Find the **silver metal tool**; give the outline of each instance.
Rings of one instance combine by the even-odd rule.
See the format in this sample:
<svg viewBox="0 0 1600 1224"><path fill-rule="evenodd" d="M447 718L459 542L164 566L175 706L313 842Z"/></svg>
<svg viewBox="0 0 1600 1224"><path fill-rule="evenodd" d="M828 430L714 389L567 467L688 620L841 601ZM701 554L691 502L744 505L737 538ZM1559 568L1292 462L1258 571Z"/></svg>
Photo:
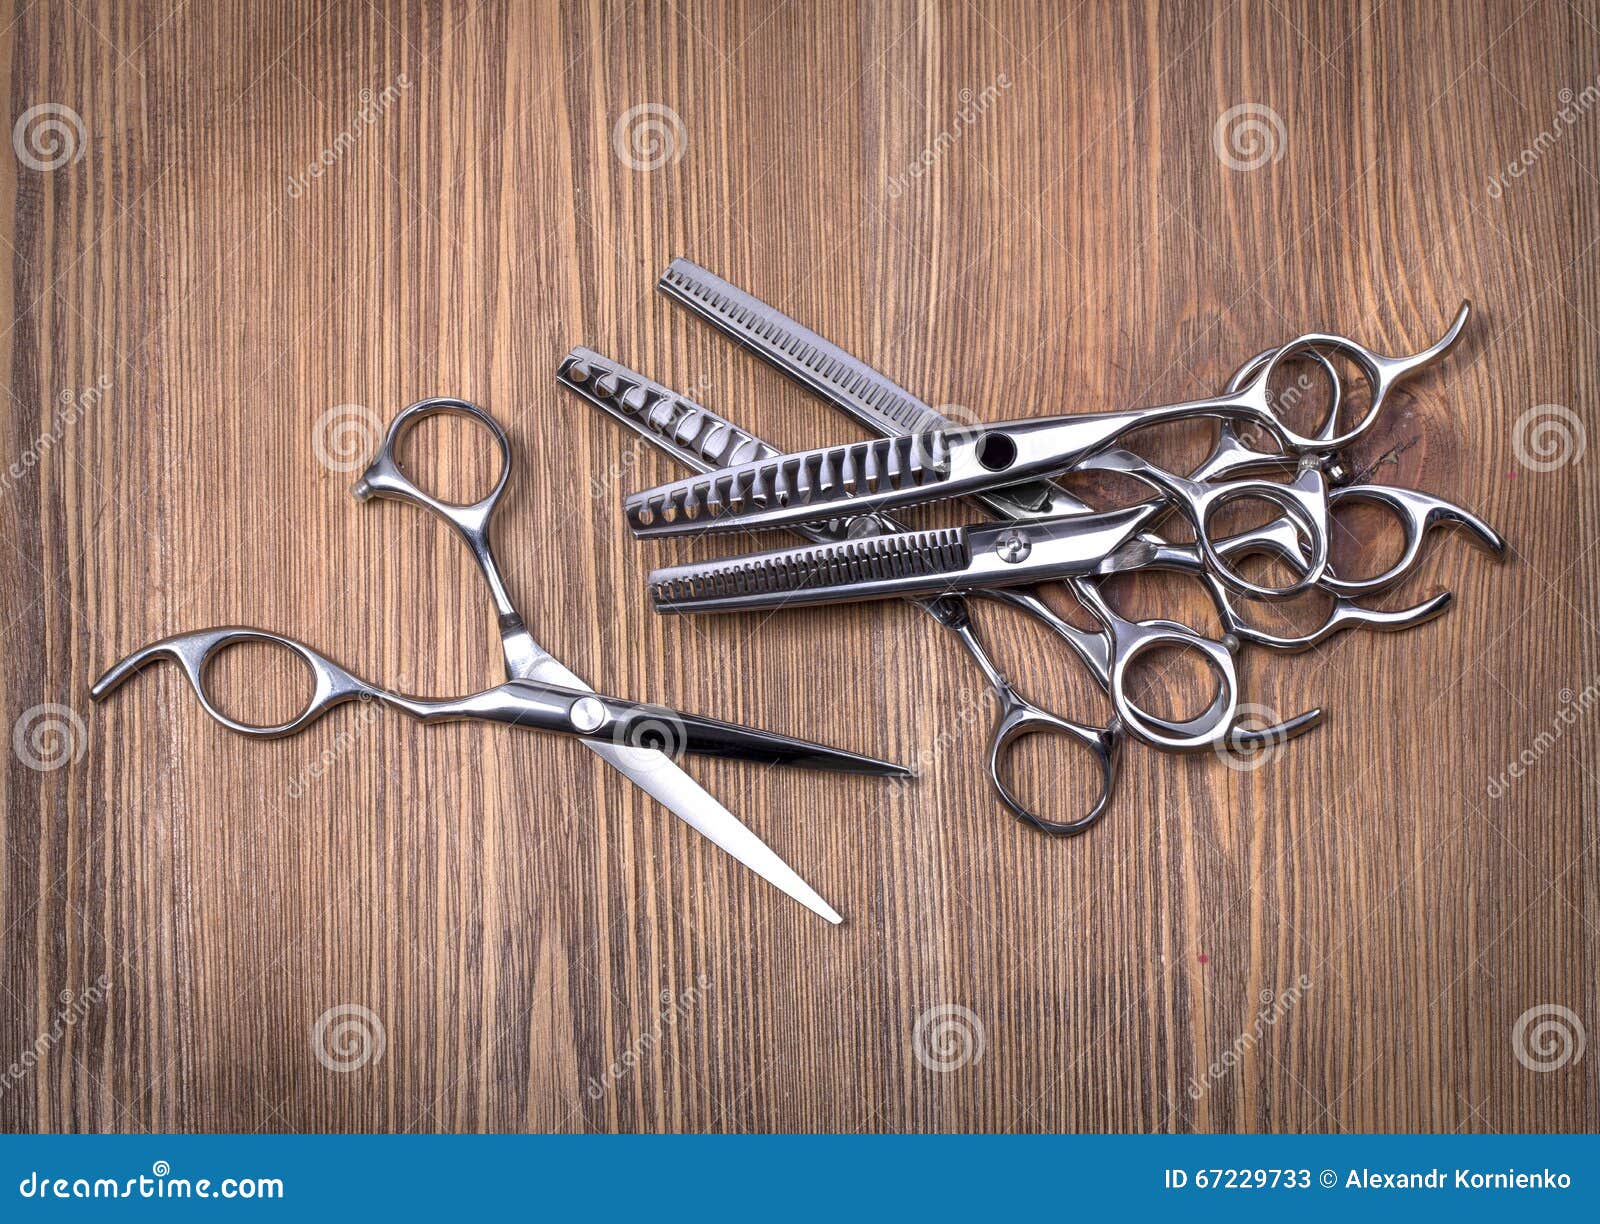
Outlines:
<svg viewBox="0 0 1600 1224"><path fill-rule="evenodd" d="M650 596L656 611L737 611L920 595L942 595L957 589L968 592L1077 576L1099 576L1142 568L1154 558L1154 548L1133 538L1142 527L1143 511L1135 508L1081 517L904 532L657 569L650 575Z"/></svg>
<svg viewBox="0 0 1600 1224"><path fill-rule="evenodd" d="M1446 592L1405 610L1383 611L1365 608L1335 590L1321 625L1301 634L1281 634L1254 627L1241 605L1215 571L1229 569L1229 560L1264 551L1288 562L1291 570L1325 569L1324 547L1306 537L1309 518L1324 541L1327 534L1327 477L1341 473L1332 445L1368 427L1376 414L1371 405L1355 428L1338 433L1344 390L1329 359L1352 342L1312 335L1257 355L1235 372L1223 399L1236 397L1289 360L1308 360L1323 373L1329 410L1317 433L1305 441L1315 449L1288 462L1285 452L1262 452L1246 445L1223 419L1211 456L1187 479L1195 483L1278 466L1316 470L1317 484L1291 492L1303 515L1274 496L1267 499L1285 513L1267 526L1223 541L1199 531L1197 545L1173 545L1149 530L1137 537L1153 549L1149 565L1191 573L1205 580L1226 630L1218 643L1169 622L1130 623L1116 614L1092 577L1070 579L1070 591L1106 626L1102 634L1084 634L1026 591L1011 588L988 593L1051 624L1098 676L1125 677L1134 658L1159 644L1195 648L1216 673L1226 718L1202 735L1175 736L1144 714L1115 681L1109 689L1121 724L1156 747L1179 750L1221 745L1235 735L1236 683L1231 654L1243 640L1281 651L1303 650L1342 630L1358 627L1390 631L1410 627L1438 615L1450 602ZM881 434L956 428L934 409L874 369L768 305L687 260L675 260L658 287L727 335L830 403ZM1088 505L1047 479L986 490L972 499L1001 517L1027 521L1092 513ZM1438 358L1456 338L1465 319L1464 310L1445 338L1414 358L1356 357L1379 397L1407 376ZM1152 526L1173 509L1175 477L1161 472L1151 483L1165 494L1146 505ZM1198 504L1211 493L1195 488L1189 517L1205 522L1214 508ZM861 510L860 499L847 499L828 510ZM1408 548L1406 560L1390 574L1395 579L1417 554ZM1294 590L1261 588L1265 594L1284 595ZM1156 469L1140 461L1140 472L1149 477ZM1498 538L1489 531L1483 541L1498 548ZM1458 521L1478 520L1463 510ZM749 456L751 465L771 456Z"/></svg>
<svg viewBox="0 0 1600 1224"><path fill-rule="evenodd" d="M1328 455L1361 436L1374 423L1393 390L1441 358L1460 336L1470 309L1464 304L1444 338L1409 357L1385 357L1344 337L1316 332L1298 337L1259 360L1238 387L1219 397L1130 411L1040 417L993 425L927 428L939 414L829 344L770 317L770 308L737 298L738 290L679 260L662 279L663 289L756 347L787 372L801 369L804 382L880 432L902 431L882 439L748 461L630 495L623 505L633 533L647 537L776 527L838 513L858 514L1023 485L1022 508L1036 514L1048 505L1043 491L1028 483L1076 469L1114 449L1126 434L1149 426L1202 417L1259 425L1278 441L1282 452L1251 461L1315 472ZM1264 596L1297 594L1319 580L1326 563L1325 493L1314 478L1282 485L1258 479L1218 484L1220 472L1210 472L1207 489L1181 484L1148 465L1135 464L1129 474L1149 479L1190 516L1205 556L1224 581L1234 581L1211 537L1210 520L1221 505L1247 498L1270 502L1299 527L1311 547L1308 563L1291 588L1246 587L1246 593ZM1272 404L1268 385L1281 368L1307 357L1317 357L1334 381L1329 393L1335 404L1324 428L1309 436L1296 432ZM1337 411L1345 396L1329 357L1346 357L1366 377L1369 403L1358 422L1339 432Z"/></svg>
<svg viewBox="0 0 1600 1224"><path fill-rule="evenodd" d="M468 697L438 700L401 695L364 682L314 650L290 638L253 628L229 627L176 635L145 646L114 665L93 685L92 696L100 701L138 670L162 657L180 664L205 710L225 727L244 735L267 739L296 733L336 706L357 699L375 700L427 722L482 720L574 736L701 833L784 892L834 924L842 920L792 869L679 767L668 754L691 753L861 773L906 775L902 766L799 739L598 694L534 641L512 602L490 545L490 526L510 475L511 449L504 431L488 414L466 401L440 398L412 404L395 418L375 459L351 490L358 499L391 498L420 506L443 518L468 546L489 589L497 613L507 682ZM451 413L474 420L491 434L500 450L501 472L491 493L469 506L443 502L417 486L398 466L400 440L424 417ZM257 726L225 715L207 689L207 666L220 650L248 640L289 648L310 666L315 683L309 703L295 718L280 724Z"/></svg>
<svg viewBox="0 0 1600 1224"><path fill-rule="evenodd" d="M1006 806L1020 818L1051 834L1074 834L1086 830L1105 813L1115 789L1125 729L1119 720L1101 728L1057 715L1025 699L1002 671L977 633L963 596L950 593L939 598L910 600L955 635L984 676L996 698L1000 713L989 738L987 762L992 785ZM690 468L706 471L731 451L754 456L778 453L764 441L658 383L587 348L570 351L558 370L558 382ZM1009 766L1013 748L1028 735L1060 734L1092 754L1099 777L1099 792L1086 813L1064 821L1039 813L1013 790ZM1105 690L1113 685L1113 661L1130 634L1191 634L1185 628L1166 621L1136 626L1103 609L1113 629L1094 634L1060 618L1033 593L1008 589L989 593L989 597L1043 621L1075 649ZM858 540L901 530L890 518L879 516L798 528L815 542ZM1254 730L1234 729L1232 742L1243 750L1296 737L1316 725L1322 711L1310 711L1282 724ZM1190 723L1169 723L1148 715L1153 726L1170 735L1187 738L1207 733L1228 714L1229 693L1220 691L1208 711Z"/></svg>

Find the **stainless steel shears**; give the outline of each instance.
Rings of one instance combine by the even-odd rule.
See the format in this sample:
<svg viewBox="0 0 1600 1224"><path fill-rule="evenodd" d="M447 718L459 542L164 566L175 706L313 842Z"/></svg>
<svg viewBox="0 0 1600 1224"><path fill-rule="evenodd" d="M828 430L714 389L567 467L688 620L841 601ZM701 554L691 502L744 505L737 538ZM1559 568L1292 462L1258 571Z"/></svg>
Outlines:
<svg viewBox="0 0 1600 1224"><path fill-rule="evenodd" d="M1148 481L1190 519L1206 559L1225 582L1234 580L1209 529L1217 510L1231 502L1253 498L1272 503L1294 522L1310 546L1309 559L1295 585L1281 591L1258 586L1247 593L1265 596L1295 594L1321 579L1327 556L1326 490L1317 481L1218 480L1267 463L1315 473L1327 455L1358 439L1373 425L1394 389L1440 359L1459 338L1470 309L1464 304L1444 337L1421 352L1407 357L1385 357L1347 338L1323 333L1303 334L1255 362L1226 394L1213 398L1125 411L1048 416L975 427L929 426L938 415L930 409L919 415L919 430L891 418L877 421L898 431L879 440L811 450L729 466L705 476L687 478L626 497L623 508L634 534L644 537L781 527L836 513L859 514L1005 489L1037 516L1054 517L1041 481L1093 464L1108 466L1107 453L1134 430L1198 418L1257 425L1277 440L1282 451L1230 457L1228 464L1183 482L1126 454L1110 468ZM1270 402L1269 382L1284 366L1314 354L1335 378L1328 424L1312 436L1296 432ZM1337 415L1344 398L1329 356L1348 358L1368 381L1369 403L1357 423L1340 432ZM705 285L702 269L683 269L678 276ZM683 299L695 309L705 296L692 294Z"/></svg>
<svg viewBox="0 0 1600 1224"><path fill-rule="evenodd" d="M1198 531L1195 545L1172 545L1149 529L1186 495L1185 516L1205 527L1221 499L1205 480L1286 466L1284 452L1260 452L1244 444L1223 412L1217 443L1201 470L1182 480L1110 445L1089 457L1144 477L1162 495L1146 505L1144 522L1116 515L1092 521L1092 530L1122 532L1119 563L1177 569L1203 578L1225 626L1220 642L1170 621L1130 622L1116 613L1092 576L1072 577L1067 586L1103 627L1086 631L1061 618L1032 590L1010 586L983 589L949 581L926 589L913 600L958 635L996 692L1002 710L989 747L990 774L998 792L1013 813L1050 832L1080 832L1100 817L1110 798L1121 740L1127 732L1160 748L1248 747L1308 730L1321 716L1315 710L1263 731L1239 728L1234 652L1244 640L1284 653L1304 650L1337 632L1358 627L1394 631L1440 615L1451 601L1447 591L1406 610L1382 611L1356 605L1352 596L1388 586L1410 569L1426 529L1445 521L1468 525L1493 548L1500 539L1475 517L1438 499L1368 485L1329 491L1332 448L1370 425L1375 409L1343 435L1336 432L1341 387L1318 343L1359 347L1341 338L1312 335L1257 356L1238 370L1222 400L1234 400L1292 355L1321 363L1330 377L1333 406L1306 453L1286 465L1314 477L1286 495L1276 484L1252 491L1285 511L1273 524L1220 541ZM884 436L955 431L950 422L878 372L766 304L686 260L676 260L657 287L820 397ZM747 471L789 459L698 405L587 350L575 350L563 364L561 381L700 472L715 466L712 486L733 471ZM1091 727L1044 711L1019 695L974 633L962 594L997 600L1039 619L1067 642L1110 696L1117 715L1106 727ZM1088 813L1073 820L1054 820L1028 808L1009 788L1004 765L1011 745L1029 733L1061 731L1094 753L1104 787ZM1264 595L1282 595L1304 588L1307 571L1322 570L1317 585L1332 597L1322 624L1307 632L1287 635L1254 627L1243 612L1240 585L1216 574L1236 557L1271 552L1298 574L1294 588L1261 588ZM1399 513L1407 544L1402 558L1383 575L1347 583L1328 572L1323 545L1329 508L1345 497L1378 502ZM1162 644L1198 650L1217 676L1218 694L1205 714L1187 723L1168 723L1141 710L1124 689L1132 659ZM1087 505L1048 480L984 489L973 500L1031 532L1033 520L1093 514ZM893 551L895 525L879 513L857 513L857 498L823 498L840 517L806 528L810 539L837 542L838 551L826 553L845 573L886 532ZM828 470L798 466L787 488L762 491L755 482L724 484L730 509L754 506L756 519L794 493L836 481L872 493L864 463L847 469L847 448L825 448L835 461ZM1382 397L1410 371L1436 359L1459 332L1463 315L1443 340L1418 357L1358 359ZM871 472L876 480L907 472L919 452L906 447ZM763 582L753 565L743 573L726 572L726 589ZM994 547L1007 547L1003 524L994 524ZM705 529L706 522L693 516L685 530ZM654 497L658 490L629 501L631 507ZM1207 545L1223 567L1207 564ZM692 479L662 489L696 487Z"/></svg>
<svg viewBox="0 0 1600 1224"><path fill-rule="evenodd" d="M977 633L964 598L955 593L910 601L955 635L976 663L998 699L1001 711L988 743L988 764L995 791L1014 814L1049 833L1068 834L1085 830L1103 814L1114 792L1124 730L1120 720L1102 728L1059 716L1024 699L1002 672ZM720 457L776 452L762 440L662 385L591 350L578 347L560 364L558 381L687 466L707 471ZM1099 776L1099 793L1086 815L1064 822L1033 810L1014 790L1007 768L1012 747L1028 735L1047 732L1063 734L1093 755ZM1034 593L1005 588L984 595L1039 619L1070 644L1105 690L1111 691L1116 661L1149 636L1186 642L1197 635L1175 622L1129 623L1101 603L1099 614L1107 628L1099 632L1084 630L1059 616ZM1290 738L1314 727L1322 713L1316 709L1274 727L1235 731L1234 744L1244 750ZM861 520L802 526L801 533L819 541L850 539L874 530L889 531L895 524L879 515L879 521ZM1228 693L1219 693L1208 712L1190 723L1169 723L1138 711L1166 733L1179 736L1208 732L1227 712Z"/></svg>
<svg viewBox="0 0 1600 1224"><path fill-rule="evenodd" d="M533 639L511 599L491 547L490 528L511 473L511 448L504 430L485 411L462 399L436 398L415 403L396 416L375 459L351 489L356 499L389 498L420 506L444 519L467 545L489 590L497 615L507 681L476 694L447 700L408 696L367 683L308 646L279 634L246 627L225 627L175 635L140 648L107 670L93 685L92 696L100 701L144 666L163 658L179 663L206 712L232 731L259 739L293 735L341 703L371 699L428 723L464 720L494 721L526 729L571 735L728 853L828 921L838 923L841 917L777 855L678 766L672 756L689 753L869 774L906 775L905 768L852 752L669 709L598 694ZM439 414L463 415L489 431L499 449L500 474L491 492L470 506L444 502L421 489L402 470L396 457L403 437L422 419ZM289 649L309 666L315 685L306 707L281 725L253 725L225 714L207 687L208 666L221 650L242 642L264 642Z"/></svg>

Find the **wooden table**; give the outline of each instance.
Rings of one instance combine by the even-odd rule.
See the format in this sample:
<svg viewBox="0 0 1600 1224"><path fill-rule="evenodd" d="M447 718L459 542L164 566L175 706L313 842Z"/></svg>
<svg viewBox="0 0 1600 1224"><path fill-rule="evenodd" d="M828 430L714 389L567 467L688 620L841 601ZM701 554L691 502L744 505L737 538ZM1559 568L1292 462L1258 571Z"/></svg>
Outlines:
<svg viewBox="0 0 1600 1224"><path fill-rule="evenodd" d="M1388 4L710 6L196 5L17 2L3 19L8 102L18 155L2 163L8 293L3 696L13 743L2 814L0 1055L17 1052L0 1100L6 1127L53 1130L1535 1130L1597 1127L1599 1056L1573 1043L1597 1028L1596 453L1578 453L1596 393L1600 18L1578 3ZM1460 351L1398 399L1359 457L1376 475L1472 505L1509 536L1506 562L1443 538L1393 604L1453 589L1450 615L1404 636L1350 635L1294 659L1245 653L1248 698L1281 714L1324 705L1327 724L1254 771L1130 748L1115 810L1087 837L1051 841L1000 810L978 765L992 712L974 668L929 621L898 605L704 621L651 616L641 584L652 565L711 550L632 543L616 509L620 493L680 474L553 382L568 346L591 344L793 448L861 435L652 292L656 274L683 253L767 298L929 398L990 418L1154 403L1213 392L1245 356L1308 328L1335 328L1394 352L1427 344L1467 296L1477 309ZM848 916L834 930L754 878L571 741L345 709L299 737L259 744L213 724L171 668L139 677L102 707L86 691L100 669L155 636L220 623L276 628L394 687L457 694L499 679L494 625L465 551L439 524L402 505L359 506L345 492L379 425L410 400L446 392L482 403L510 430L517 461L497 546L538 639L597 687L922 762L913 786L701 762L692 771ZM983 624L1030 693L1080 717L1104 718L1104 702L1057 644L997 610ZM219 662L219 685L241 709L288 711L302 687L294 669L248 651ZM457 491L486 476L470 431L439 429L417 468ZM1124 609L1214 625L1202 596L1178 579L1123 586ZM1084 761L1047 743L1028 781L1068 803L1086 790ZM1177 666L1154 675L1151 700L1176 698Z"/></svg>

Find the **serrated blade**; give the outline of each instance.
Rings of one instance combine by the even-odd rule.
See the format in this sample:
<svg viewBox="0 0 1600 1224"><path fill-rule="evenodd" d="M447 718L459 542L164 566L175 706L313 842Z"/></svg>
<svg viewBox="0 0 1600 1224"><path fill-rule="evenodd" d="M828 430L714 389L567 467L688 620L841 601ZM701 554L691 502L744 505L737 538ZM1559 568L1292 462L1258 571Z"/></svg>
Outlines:
<svg viewBox="0 0 1600 1224"><path fill-rule="evenodd" d="M898 533L662 568L648 579L653 606L660 612L733 611L905 597L936 596L956 591L1024 585L1052 578L1106 574L1144 566L1151 560L1151 546L1134 539L1144 516L1141 508L1135 507L1070 518Z"/></svg>
<svg viewBox="0 0 1600 1224"><path fill-rule="evenodd" d="M846 506L869 495L919 501L938 500L940 484L950 478L953 438L943 431L829 447L763 458L665 484L625 497L622 508L635 536L648 537L735 530L766 525L790 525L807 517L828 518L830 508Z"/></svg>
<svg viewBox="0 0 1600 1224"><path fill-rule="evenodd" d="M850 601L942 589L963 575L971 559L964 529L946 529L879 536L661 569L651 574L648 588L656 611L706 611Z"/></svg>
<svg viewBox="0 0 1600 1224"><path fill-rule="evenodd" d="M775 456L780 453L752 435L669 388L582 346L572 349L558 368L557 381L685 464L702 472Z"/></svg>
<svg viewBox="0 0 1600 1224"><path fill-rule="evenodd" d="M558 369L557 381L687 467L703 473L716 471L729 462L777 457L783 452L675 390L586 347L574 347L563 360ZM858 515L793 526L793 530L815 540L835 540L905 530L886 516Z"/></svg>
<svg viewBox="0 0 1600 1224"><path fill-rule="evenodd" d="M837 406L874 431L889 435L923 433L946 427L951 423L921 400L816 333L693 262L678 257L658 280L658 289L716 326L720 331L814 393Z"/></svg>
<svg viewBox="0 0 1600 1224"><path fill-rule="evenodd" d="M688 259L675 258L659 279L657 289L689 309L723 334L802 386L884 438L958 428L958 424L869 365L782 312ZM984 499L991 509L1007 517L1031 517L1044 513L1063 513L1089 509L1082 501L1053 498L1051 488L1042 481L991 491Z"/></svg>

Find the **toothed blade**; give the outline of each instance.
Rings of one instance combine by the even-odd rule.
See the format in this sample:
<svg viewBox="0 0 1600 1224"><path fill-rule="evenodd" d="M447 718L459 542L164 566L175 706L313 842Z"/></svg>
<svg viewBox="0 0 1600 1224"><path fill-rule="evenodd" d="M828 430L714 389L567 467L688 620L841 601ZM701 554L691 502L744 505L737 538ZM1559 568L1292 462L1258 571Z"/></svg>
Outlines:
<svg viewBox="0 0 1600 1224"><path fill-rule="evenodd" d="M572 349L557 370L558 382L635 432L663 452L699 472L715 472L728 464L781 456L781 451L689 398L593 350L581 347ZM794 530L820 542L904 529L886 516L857 515L795 525Z"/></svg>
<svg viewBox="0 0 1600 1224"><path fill-rule="evenodd" d="M624 511L632 531L639 537L736 530L745 527L828 518L828 508L850 503L857 495L918 492L917 501L938 499L938 486L950 473L951 439L944 431L844 445L772 457L673 482L624 498Z"/></svg>
<svg viewBox="0 0 1600 1224"><path fill-rule="evenodd" d="M714 611L847 601L941 589L967 570L972 558L965 528L902 533L662 569L650 575L650 595L657 611Z"/></svg>
<svg viewBox="0 0 1600 1224"><path fill-rule="evenodd" d="M675 259L658 281L658 289L706 319L730 338L875 431L896 434L927 433L950 423L924 402L814 332L691 261Z"/></svg>
<svg viewBox="0 0 1600 1224"><path fill-rule="evenodd" d="M780 452L690 399L590 349L580 347L571 350L558 369L557 378L560 383L642 435L686 465L704 471L774 457Z"/></svg>
<svg viewBox="0 0 1600 1224"><path fill-rule="evenodd" d="M952 420L881 373L772 306L685 258L676 258L658 280L658 290L689 309L723 334L845 414L882 436L922 434L958 427ZM1084 502L1044 482L1030 482L987 492L981 498L989 508L1008 518L1079 512L1089 508Z"/></svg>

